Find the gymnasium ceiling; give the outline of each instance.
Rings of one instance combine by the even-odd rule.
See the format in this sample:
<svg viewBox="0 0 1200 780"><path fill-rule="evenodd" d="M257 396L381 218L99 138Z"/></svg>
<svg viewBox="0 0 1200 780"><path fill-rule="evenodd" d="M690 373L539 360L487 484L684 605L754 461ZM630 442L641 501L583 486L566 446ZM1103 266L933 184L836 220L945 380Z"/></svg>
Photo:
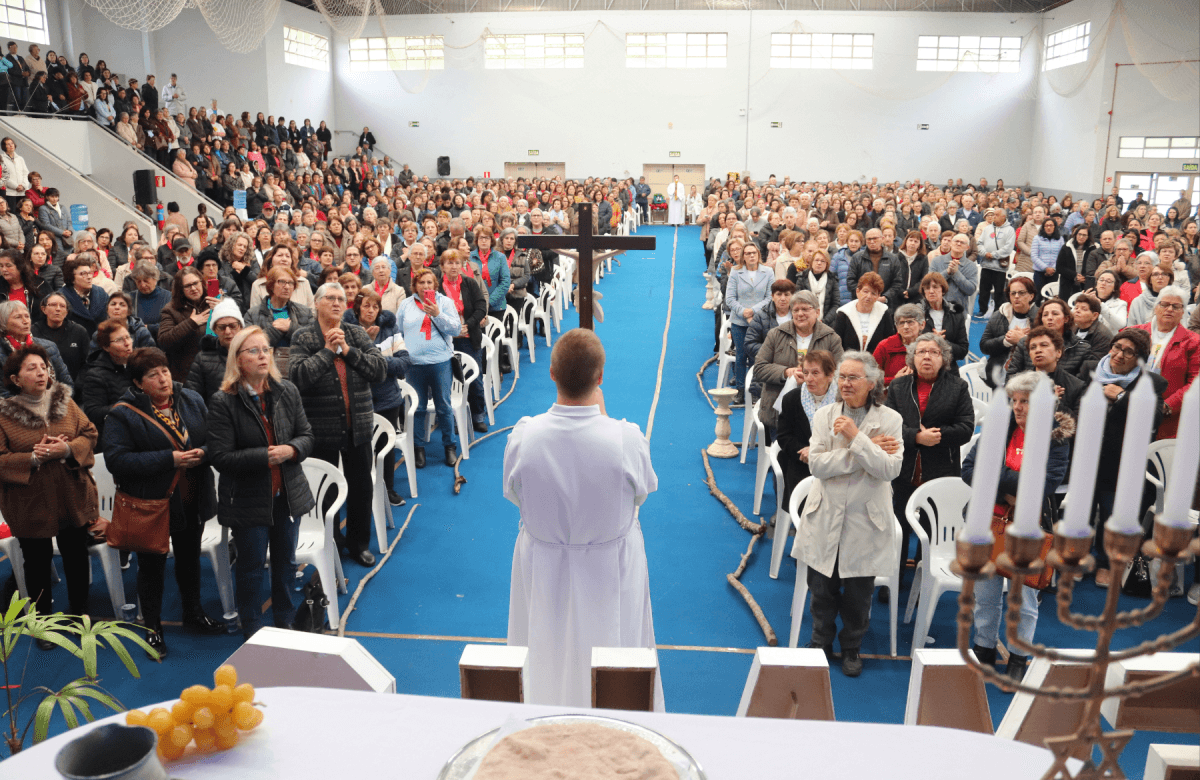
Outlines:
<svg viewBox="0 0 1200 780"><path fill-rule="evenodd" d="M474 12L582 11L636 11L771 10L798 11L909 11L1003 13L1038 13L1063 4L1070 0L377 0L386 15L467 13ZM314 8L313 0L288 0L303 7Z"/></svg>

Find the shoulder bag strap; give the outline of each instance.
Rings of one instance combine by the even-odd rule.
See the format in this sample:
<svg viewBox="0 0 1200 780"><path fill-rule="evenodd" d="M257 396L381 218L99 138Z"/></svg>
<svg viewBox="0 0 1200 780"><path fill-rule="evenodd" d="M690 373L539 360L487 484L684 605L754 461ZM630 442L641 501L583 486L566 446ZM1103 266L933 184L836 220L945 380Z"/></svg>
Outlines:
<svg viewBox="0 0 1200 780"><path fill-rule="evenodd" d="M144 418L163 433L171 444L173 449L177 451L183 451L174 436L156 420L139 409L126 402L119 402L112 408L122 407L127 408ZM183 469L176 469L174 478L166 494L167 499L173 494L183 473Z"/></svg>

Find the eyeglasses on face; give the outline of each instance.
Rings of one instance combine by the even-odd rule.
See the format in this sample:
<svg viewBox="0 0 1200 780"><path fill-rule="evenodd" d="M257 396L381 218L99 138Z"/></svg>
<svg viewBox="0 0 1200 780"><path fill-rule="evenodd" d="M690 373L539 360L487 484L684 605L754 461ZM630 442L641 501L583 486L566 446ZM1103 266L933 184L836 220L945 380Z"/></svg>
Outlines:
<svg viewBox="0 0 1200 780"><path fill-rule="evenodd" d="M1182 311L1184 308L1183 304L1175 303L1169 303L1163 302L1156 305L1160 308L1167 311Z"/></svg>
<svg viewBox="0 0 1200 780"><path fill-rule="evenodd" d="M1137 356L1137 352L1133 349L1128 347L1124 347L1114 344L1110 351L1113 353L1119 354L1127 358L1131 359Z"/></svg>
<svg viewBox="0 0 1200 780"><path fill-rule="evenodd" d="M273 349L269 347L254 347L240 350L237 354L248 354L253 357L268 356L272 355Z"/></svg>

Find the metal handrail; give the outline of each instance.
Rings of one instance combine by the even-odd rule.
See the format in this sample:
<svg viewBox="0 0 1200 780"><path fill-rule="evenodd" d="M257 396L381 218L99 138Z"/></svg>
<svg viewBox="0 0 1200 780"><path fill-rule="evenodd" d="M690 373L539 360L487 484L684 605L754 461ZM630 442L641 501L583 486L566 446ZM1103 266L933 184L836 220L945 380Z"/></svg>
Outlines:
<svg viewBox="0 0 1200 780"><path fill-rule="evenodd" d="M0 123L8 133L16 137L21 143L29 146L52 158L59 164L102 195L123 206L127 207L143 220L153 229L155 225L154 221L133 204L127 203L114 193L79 170L56 154L32 139L14 126L5 117L0 119Z"/></svg>

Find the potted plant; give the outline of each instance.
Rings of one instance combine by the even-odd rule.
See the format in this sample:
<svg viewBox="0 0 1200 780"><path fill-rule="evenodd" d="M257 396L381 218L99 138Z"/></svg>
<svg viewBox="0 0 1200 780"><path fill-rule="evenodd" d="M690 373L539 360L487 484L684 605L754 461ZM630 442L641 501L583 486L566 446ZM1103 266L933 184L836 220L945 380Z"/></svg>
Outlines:
<svg viewBox="0 0 1200 780"><path fill-rule="evenodd" d="M0 618L0 664L3 668L7 709L4 715L5 739L11 755L21 751L30 727L34 729L33 742L37 744L46 738L51 717L56 707L60 709L69 728L79 725L81 714L87 723L94 720L89 699L114 711L124 711L124 706L100 686L97 674L97 650L104 643L115 652L132 675L141 677L122 640L130 640L156 659L158 654L127 623L113 620L92 621L88 616L40 615L29 599L14 594L7 609ZM37 685L26 692L21 691L24 675L14 684L14 671L9 668L21 637L29 637L28 652L32 652L33 640L43 639L63 648L82 661L85 675L56 691ZM43 697L22 729L18 723L19 710L24 701L39 696ZM14 698L14 688L19 695Z"/></svg>

